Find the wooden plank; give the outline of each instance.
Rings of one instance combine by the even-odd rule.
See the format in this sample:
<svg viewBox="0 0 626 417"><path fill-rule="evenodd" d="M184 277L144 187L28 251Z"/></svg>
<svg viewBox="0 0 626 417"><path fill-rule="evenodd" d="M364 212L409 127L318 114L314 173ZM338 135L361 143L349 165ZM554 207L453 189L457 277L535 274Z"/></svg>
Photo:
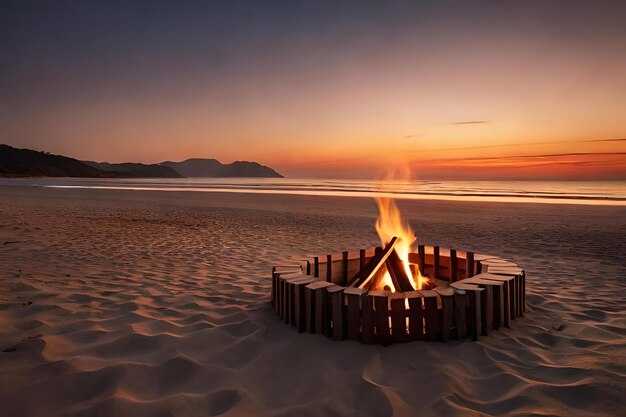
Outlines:
<svg viewBox="0 0 626 417"><path fill-rule="evenodd" d="M326 288L329 297L331 330L330 335L333 340L343 340L344 336L343 302L343 293L344 287L337 285Z"/></svg>
<svg viewBox="0 0 626 417"><path fill-rule="evenodd" d="M314 333L315 325L315 320L314 305L315 307L314 293L313 289L308 288L308 285L304 287L305 301L305 328L306 332L310 333Z"/></svg>
<svg viewBox="0 0 626 417"><path fill-rule="evenodd" d="M480 261L483 266L489 266L508 267L518 267L518 265L514 262L499 258L488 258L490 259L485 259Z"/></svg>
<svg viewBox="0 0 626 417"><path fill-rule="evenodd" d="M457 253L455 249L450 249L450 257L449 255L450 263L450 282L454 282L458 280L458 264Z"/></svg>
<svg viewBox="0 0 626 417"><path fill-rule="evenodd" d="M352 287L344 289L344 294L347 300L348 307L347 310L347 337L351 340L359 340L361 331L361 309L362 299L367 290Z"/></svg>
<svg viewBox="0 0 626 417"><path fill-rule="evenodd" d="M414 289L410 279L406 273L404 268L403 263L396 251L392 250L391 254L389 256L386 261L386 265L396 291L400 291L402 292L415 290Z"/></svg>
<svg viewBox="0 0 626 417"><path fill-rule="evenodd" d="M437 304L438 304L437 292L430 290L422 290L421 292L424 298L424 310L426 339L430 341L435 341L440 340L440 316Z"/></svg>
<svg viewBox="0 0 626 417"><path fill-rule="evenodd" d="M285 324L289 324L291 320L292 312L292 303L294 295L292 293L292 287L289 283L288 279L283 280L285 298L284 296L284 305L283 310L284 308L283 320Z"/></svg>
<svg viewBox="0 0 626 417"><path fill-rule="evenodd" d="M388 304L389 302L388 296L392 293L388 291L369 290L368 296L373 298L374 312L374 316L377 342L387 346L391 341L390 335L389 310Z"/></svg>
<svg viewBox="0 0 626 417"><path fill-rule="evenodd" d="M424 325L423 298L421 291L411 291L404 294L408 301L409 307L408 318L409 316L409 340L425 340Z"/></svg>
<svg viewBox="0 0 626 417"><path fill-rule="evenodd" d="M290 323L291 313L291 299L287 282L292 279L302 278L304 276L299 272L294 273L283 273L279 274L278 282L280 299L279 304L279 315L280 319L286 323Z"/></svg>
<svg viewBox="0 0 626 417"><path fill-rule="evenodd" d="M515 300L512 312L512 320L523 315L524 305L524 287L523 280L524 270L518 267L489 266L488 270L490 274L498 275L511 276L515 277L514 286L513 284Z"/></svg>
<svg viewBox="0 0 626 417"><path fill-rule="evenodd" d="M305 277L300 280L296 280L292 281L294 288L294 307L295 325L298 332L302 332L306 330L306 309L305 290L305 286L315 281L315 278L310 275Z"/></svg>
<svg viewBox="0 0 626 417"><path fill-rule="evenodd" d="M375 326L373 298L368 294L362 297L362 341L367 344L374 344L375 336L374 332Z"/></svg>
<svg viewBox="0 0 626 417"><path fill-rule="evenodd" d="M466 291L454 289L454 319L456 332L456 336L459 340L463 340L467 338L468 331L468 327L466 319L467 300L468 298Z"/></svg>
<svg viewBox="0 0 626 417"><path fill-rule="evenodd" d="M465 283L478 285L486 289L481 301L484 303L483 308L483 335L488 335L488 332L501 326L504 320L503 296L502 283L495 281L490 281L479 278L475 277L464 280Z"/></svg>
<svg viewBox="0 0 626 417"><path fill-rule="evenodd" d="M325 289L334 284L319 280L305 286L305 295L307 306L307 331L314 333L323 334L324 328L324 302L326 301L324 296L326 293Z"/></svg>
<svg viewBox="0 0 626 417"><path fill-rule="evenodd" d="M361 271L354 277L349 286L355 286L363 289L374 277L376 273L385 262L391 253L397 241L397 237L393 237L383 250L379 254L375 254Z"/></svg>
<svg viewBox="0 0 626 417"><path fill-rule="evenodd" d="M451 286L457 291L464 291L466 294L466 319L468 336L477 341L480 334L481 335L483 331L482 321L482 293L486 291L479 286L466 283L467 280L465 280L451 284Z"/></svg>
<svg viewBox="0 0 626 417"><path fill-rule="evenodd" d="M404 294L400 292L391 293L390 299L391 313L391 322L392 338L394 342L402 342L407 340L406 315Z"/></svg>
<svg viewBox="0 0 626 417"><path fill-rule="evenodd" d="M279 273L278 282L278 288L279 300L278 313L280 320L284 319L285 305L285 301L286 297L285 292L284 280Z"/></svg>
<svg viewBox="0 0 626 417"><path fill-rule="evenodd" d="M437 287L433 290L441 297L442 305L441 315L440 332L441 341L445 342L450 339L453 321L454 307L454 290L449 287Z"/></svg>
<svg viewBox="0 0 626 417"><path fill-rule="evenodd" d="M516 277L504 275L498 275L487 273L483 273L475 276L477 278L501 282L503 283L503 293L504 327L510 327L511 320L515 315L517 293L518 289L516 287Z"/></svg>

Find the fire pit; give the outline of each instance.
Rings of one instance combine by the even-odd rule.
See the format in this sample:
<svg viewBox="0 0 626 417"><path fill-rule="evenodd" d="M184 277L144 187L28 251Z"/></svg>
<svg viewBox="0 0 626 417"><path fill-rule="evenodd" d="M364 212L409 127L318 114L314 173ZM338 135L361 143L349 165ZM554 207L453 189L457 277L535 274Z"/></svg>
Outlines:
<svg viewBox="0 0 626 417"><path fill-rule="evenodd" d="M378 203L381 213L376 225L383 247L312 258L276 266L272 270L272 305L280 319L293 326L300 332L323 334L335 340L351 339L367 343L387 344L417 340L439 341L473 339L503 327L510 327L512 321L525 313L525 271L515 263L498 257L431 246L418 245L415 251L410 248L416 238L414 232L402 221L393 200L379 199Z"/></svg>

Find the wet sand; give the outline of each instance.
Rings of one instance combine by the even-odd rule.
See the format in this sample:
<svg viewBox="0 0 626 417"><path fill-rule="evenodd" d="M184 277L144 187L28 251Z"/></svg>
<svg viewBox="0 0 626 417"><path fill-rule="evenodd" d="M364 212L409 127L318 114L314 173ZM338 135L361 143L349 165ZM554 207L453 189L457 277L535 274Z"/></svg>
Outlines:
<svg viewBox="0 0 626 417"><path fill-rule="evenodd" d="M467 249L513 259L527 270L527 314L510 329L499 330L477 342L411 343L384 347L332 341L320 336L300 334L277 320L269 306L270 265L292 256L330 253L378 244L374 228L377 207L371 199L217 193L45 189L33 187L0 187L0 414L10 416L248 416L461 416L474 415L601 416L625 414L626 372L626 208L612 207L429 201L401 201L399 205L423 243Z"/></svg>

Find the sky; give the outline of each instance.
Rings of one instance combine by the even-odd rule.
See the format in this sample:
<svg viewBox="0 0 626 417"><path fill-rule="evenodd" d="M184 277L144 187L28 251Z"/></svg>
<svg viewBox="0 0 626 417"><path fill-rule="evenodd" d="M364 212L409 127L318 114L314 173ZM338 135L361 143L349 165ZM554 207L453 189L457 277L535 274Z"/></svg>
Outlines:
<svg viewBox="0 0 626 417"><path fill-rule="evenodd" d="M85 160L153 163L197 157L216 158L223 162L249 159L269 166L289 177L379 178L389 167L408 166L416 179L626 179L626 1L345 1L37 1L2 1L0 14L0 143L61 154Z"/></svg>

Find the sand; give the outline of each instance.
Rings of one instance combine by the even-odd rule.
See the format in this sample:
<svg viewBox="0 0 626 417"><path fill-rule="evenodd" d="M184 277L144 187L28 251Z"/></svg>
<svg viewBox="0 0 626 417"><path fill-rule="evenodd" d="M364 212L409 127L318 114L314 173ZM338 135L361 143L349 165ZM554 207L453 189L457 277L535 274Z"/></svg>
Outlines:
<svg viewBox="0 0 626 417"><path fill-rule="evenodd" d="M402 201L400 207L424 243L475 250L513 259L527 269L528 312L522 320L477 342L411 343L384 347L332 341L321 336L297 333L277 320L269 306L270 266L286 257L332 252L376 244L374 202L368 199L240 194L49 189L30 187L0 187L0 416L432 416L504 415L517 416L614 416L626 414L626 260L626 208L424 201Z"/></svg>

